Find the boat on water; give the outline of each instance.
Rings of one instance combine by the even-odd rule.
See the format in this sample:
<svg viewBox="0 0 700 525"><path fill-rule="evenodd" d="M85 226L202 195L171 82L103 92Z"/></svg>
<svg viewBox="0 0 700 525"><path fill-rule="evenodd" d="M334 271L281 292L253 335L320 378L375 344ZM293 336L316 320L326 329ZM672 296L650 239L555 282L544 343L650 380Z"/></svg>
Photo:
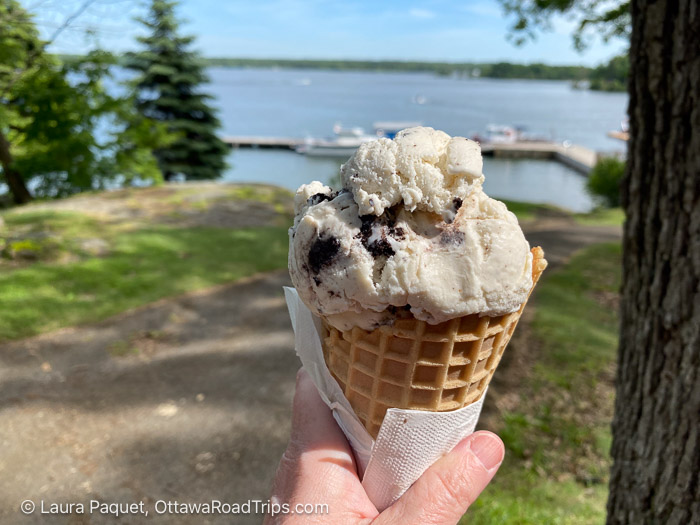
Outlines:
<svg viewBox="0 0 700 525"><path fill-rule="evenodd" d="M295 151L309 156L326 157L348 157L362 144L369 141L378 139L377 135L373 135L365 133L364 129L360 127L343 128L340 124L336 124L333 129L334 133L332 137L319 139L310 137L304 140L304 143L297 147Z"/></svg>
<svg viewBox="0 0 700 525"><path fill-rule="evenodd" d="M486 131L485 142L492 143L514 143L519 140L521 132L516 127L504 125L491 124L487 126Z"/></svg>
<svg viewBox="0 0 700 525"><path fill-rule="evenodd" d="M621 122L619 130L612 130L607 133L607 136L613 138L624 141L629 141L629 120L630 119L626 118Z"/></svg>
<svg viewBox="0 0 700 525"><path fill-rule="evenodd" d="M549 142L552 140L544 136L528 133L526 129L520 126L516 126L493 124L489 124L486 128L485 134L474 134L471 139L483 144L512 144L522 142Z"/></svg>
<svg viewBox="0 0 700 525"><path fill-rule="evenodd" d="M382 137L393 138L399 131L408 127L419 126L418 122L390 122L375 122L373 126L374 134L369 134L361 127L344 127L338 123L333 128L334 136L327 138L308 138L299 146L295 150L300 153L310 156L339 158L348 157L362 144Z"/></svg>

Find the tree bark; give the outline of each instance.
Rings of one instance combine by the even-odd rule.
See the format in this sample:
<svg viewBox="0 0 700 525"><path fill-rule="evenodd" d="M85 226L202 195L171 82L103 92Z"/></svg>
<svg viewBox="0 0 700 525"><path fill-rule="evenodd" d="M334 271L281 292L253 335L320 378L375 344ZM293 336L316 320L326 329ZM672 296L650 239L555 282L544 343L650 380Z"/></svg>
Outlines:
<svg viewBox="0 0 700 525"><path fill-rule="evenodd" d="M620 338L612 451L613 462L607 520L608 524L700 524L700 35L700 5L697 0L640 0L631 2L633 28L630 51L630 136L626 177L622 185L622 201L627 215L623 243L624 254Z"/></svg>
<svg viewBox="0 0 700 525"><path fill-rule="evenodd" d="M12 168L12 155L10 149L10 144L4 134L0 130L0 165L2 165L4 177L12 194L15 204L23 204L32 200L32 196L28 190L24 181L20 174Z"/></svg>

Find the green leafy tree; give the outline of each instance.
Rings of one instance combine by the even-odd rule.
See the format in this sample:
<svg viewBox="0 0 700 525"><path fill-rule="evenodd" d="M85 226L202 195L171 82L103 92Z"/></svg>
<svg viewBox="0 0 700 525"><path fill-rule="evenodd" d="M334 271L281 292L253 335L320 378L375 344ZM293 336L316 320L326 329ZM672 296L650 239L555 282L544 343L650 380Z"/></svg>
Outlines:
<svg viewBox="0 0 700 525"><path fill-rule="evenodd" d="M46 43L40 39L30 16L15 0L0 0L0 17L3 29L0 33L0 164L3 178L7 183L16 203L24 203L35 197L58 197L86 190L136 181L158 181L163 179L150 149L167 144L170 138L163 126L138 114L133 105L133 95L111 96L104 87L104 80L110 76L115 60L109 53L95 51L65 64L45 51Z"/></svg>
<svg viewBox="0 0 700 525"><path fill-rule="evenodd" d="M573 34L574 45L580 50L585 49L590 41L595 35L601 35L604 41L617 37L628 39L631 31L630 2L626 0L613 0L609 1L593 0L499 0L507 13L514 18L511 28L510 38L515 44L520 45L530 40L534 40L539 32L550 30L552 19L558 15L563 15L577 23L577 27Z"/></svg>
<svg viewBox="0 0 700 525"><path fill-rule="evenodd" d="M28 13L15 0L0 0L0 165L2 169L3 178L12 192L15 202L20 203L27 202L32 199L24 179L14 166L14 159L9 136L10 131L17 128L14 121L18 118L14 113L11 106L12 98L12 90L18 79L18 71L22 71L30 67L35 61L36 56L40 53L42 44L39 40L37 32Z"/></svg>
<svg viewBox="0 0 700 525"><path fill-rule="evenodd" d="M141 52L127 54L126 66L138 73L134 83L139 92L137 108L147 117L166 124L169 131L177 135L177 139L166 147L159 148L154 151L166 181L177 175L183 175L188 179L213 179L219 177L226 166L225 159L229 148L216 136L220 124L209 104L210 96L201 92L200 86L208 81L198 55L190 49L194 37L178 35L179 23L175 15L176 1L153 0L148 17L139 20L149 31L149 35L138 39L146 48Z"/></svg>

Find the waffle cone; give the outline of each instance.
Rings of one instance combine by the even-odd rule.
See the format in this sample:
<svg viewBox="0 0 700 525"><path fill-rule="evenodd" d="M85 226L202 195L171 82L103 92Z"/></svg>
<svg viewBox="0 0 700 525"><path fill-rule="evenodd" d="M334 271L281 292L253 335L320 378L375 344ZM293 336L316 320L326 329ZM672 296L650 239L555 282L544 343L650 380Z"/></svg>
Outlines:
<svg viewBox="0 0 700 525"><path fill-rule="evenodd" d="M387 409L394 408L435 411L449 411L459 409L480 399L487 387L513 333L526 303L523 303L518 311L500 316L467 315L434 325L412 318L398 319L390 326L383 326L369 332L356 327L347 331L339 331L325 322L326 333L323 339L323 347L326 364L368 432L376 438ZM533 289L546 265L542 249L536 246L533 250Z"/></svg>

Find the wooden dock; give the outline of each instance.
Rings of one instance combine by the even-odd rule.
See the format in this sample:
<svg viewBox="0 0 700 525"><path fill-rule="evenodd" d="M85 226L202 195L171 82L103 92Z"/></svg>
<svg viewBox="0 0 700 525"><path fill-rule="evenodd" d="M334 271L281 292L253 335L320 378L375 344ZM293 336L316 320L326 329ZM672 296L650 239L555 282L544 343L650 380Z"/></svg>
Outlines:
<svg viewBox="0 0 700 525"><path fill-rule="evenodd" d="M588 175L597 162L598 154L593 150L577 145L567 145L551 142L517 142L515 143L485 143L481 144L482 153L486 156L492 156L498 158L535 158L556 160L582 174Z"/></svg>
<svg viewBox="0 0 700 525"><path fill-rule="evenodd" d="M221 138L228 146L235 148L250 148L273 149L286 149L293 150L298 146L304 144L304 140L300 139L285 137L253 136L230 136Z"/></svg>
<svg viewBox="0 0 700 525"><path fill-rule="evenodd" d="M499 158L514 158L547 159L556 160L582 174L587 175L596 163L598 156L596 152L587 148L576 145L567 145L551 142L517 142L515 143L482 143L481 148L484 155ZM304 139L284 137L250 136L234 136L221 139L228 145L235 148L252 148L293 150L304 143Z"/></svg>

